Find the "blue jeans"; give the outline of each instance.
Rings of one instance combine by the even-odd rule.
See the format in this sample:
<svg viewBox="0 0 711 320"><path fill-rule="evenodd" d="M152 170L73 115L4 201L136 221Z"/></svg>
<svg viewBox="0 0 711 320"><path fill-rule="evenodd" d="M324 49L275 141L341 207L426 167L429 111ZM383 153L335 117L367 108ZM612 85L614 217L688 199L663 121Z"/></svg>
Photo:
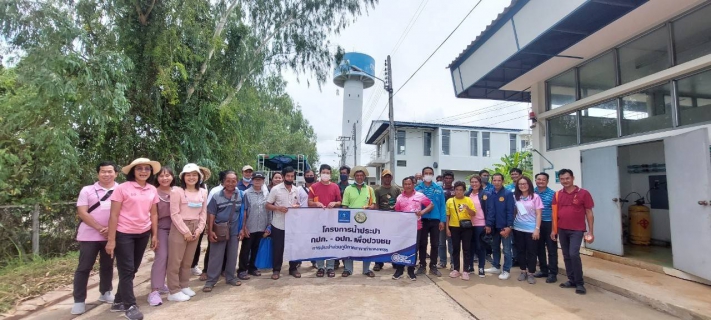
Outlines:
<svg viewBox="0 0 711 320"><path fill-rule="evenodd" d="M452 242L452 238L446 236L446 231L439 232L439 242L438 249L439 263L444 266L448 265L447 264L447 251L449 254L449 263L452 264L453 247ZM446 237L446 242L444 241Z"/></svg>
<svg viewBox="0 0 711 320"><path fill-rule="evenodd" d="M466 263L465 267L472 272L477 271L473 267L473 258L476 256L478 259L478 268L484 268L486 260L486 246L484 242L480 240L481 235L485 232L485 226L474 226L474 230L473 235L471 242L472 254L469 260L464 263Z"/></svg>
<svg viewBox="0 0 711 320"><path fill-rule="evenodd" d="M346 259L348 260L344 260L344 266L345 270L353 274L353 264L354 260ZM361 273L365 274L371 271L370 268L370 266L371 262L367 261L369 262L363 262L363 272Z"/></svg>
<svg viewBox="0 0 711 320"><path fill-rule="evenodd" d="M329 269L332 270L334 269L335 261L336 260L317 260L316 263L318 269L323 269L325 264L325 269Z"/></svg>
<svg viewBox="0 0 711 320"><path fill-rule="evenodd" d="M492 229L493 239L492 247L493 255L493 261L492 265L499 270L501 267L500 261L501 259L501 247L503 246L503 251L504 258L503 271L510 272L512 264L512 257L513 253L512 248L512 244L513 232L510 232L509 236L505 238L500 235L501 229Z"/></svg>

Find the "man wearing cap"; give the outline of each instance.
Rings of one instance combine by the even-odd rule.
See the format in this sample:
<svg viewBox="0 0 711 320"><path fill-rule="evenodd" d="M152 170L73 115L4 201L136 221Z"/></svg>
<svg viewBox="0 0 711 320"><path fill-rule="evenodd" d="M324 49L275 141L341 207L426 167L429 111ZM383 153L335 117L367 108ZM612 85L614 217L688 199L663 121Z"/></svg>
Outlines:
<svg viewBox="0 0 711 320"><path fill-rule="evenodd" d="M253 187L246 190L243 194L245 211L246 221L243 225L242 234L243 239L239 256L238 278L242 280L248 280L250 275L257 276L261 276L261 274L255 265L257 254L261 240L265 234L269 234L268 226L271 216L271 212L266 209L266 201L268 193L262 189L265 179L264 173L260 172L255 172L252 179Z"/></svg>
<svg viewBox="0 0 711 320"><path fill-rule="evenodd" d="M249 165L245 165L242 169L242 179L238 184L238 189L242 191L246 191L248 189L252 186L253 167Z"/></svg>
<svg viewBox="0 0 711 320"><path fill-rule="evenodd" d="M353 170L354 183L346 188L344 192L342 206L343 208L358 209L377 209L377 205L375 202L375 196L374 191L371 186L366 185L365 180L368 174L368 172L366 168L362 166L356 166ZM347 277L353 274L353 260L349 259L344 260L345 270L342 274L342 277ZM375 277L374 272L370 270L370 262L364 261L363 264L363 274L369 277Z"/></svg>
<svg viewBox="0 0 711 320"><path fill-rule="evenodd" d="M386 169L382 171L381 178L381 186L375 190L375 196L378 206L378 210L389 211L394 211L395 205L397 198L401 193L401 189L399 187L392 185L393 176L390 170ZM384 263L380 262L376 262L373 270L378 271L382 270Z"/></svg>

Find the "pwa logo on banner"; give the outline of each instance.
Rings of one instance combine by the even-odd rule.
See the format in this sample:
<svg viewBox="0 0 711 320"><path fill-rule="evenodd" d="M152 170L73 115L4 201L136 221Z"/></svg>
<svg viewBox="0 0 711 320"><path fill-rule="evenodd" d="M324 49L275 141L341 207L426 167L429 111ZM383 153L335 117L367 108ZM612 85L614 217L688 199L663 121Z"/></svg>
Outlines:
<svg viewBox="0 0 711 320"><path fill-rule="evenodd" d="M394 253L391 257L392 263L397 263L401 264L414 265L416 261L414 259L415 254L410 255L408 256L402 255L398 253Z"/></svg>
<svg viewBox="0 0 711 320"><path fill-rule="evenodd" d="M346 210L342 210L338 212L338 222L341 223L351 223L351 221L350 217L351 211ZM362 212L357 212L354 217L355 221L360 224L364 223L367 219L367 217L366 213L361 211Z"/></svg>

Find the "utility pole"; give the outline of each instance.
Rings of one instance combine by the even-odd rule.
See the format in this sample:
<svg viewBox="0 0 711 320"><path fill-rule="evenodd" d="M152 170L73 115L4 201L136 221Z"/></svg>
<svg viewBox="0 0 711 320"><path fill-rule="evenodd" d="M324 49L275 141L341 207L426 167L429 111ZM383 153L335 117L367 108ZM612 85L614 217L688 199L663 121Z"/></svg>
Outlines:
<svg viewBox="0 0 711 320"><path fill-rule="evenodd" d="M395 170L396 166L395 159L395 135L396 133L394 121L393 94L392 77L392 73L391 58L388 54L386 62L385 74L384 89L388 92L389 96L388 104L389 112L389 155L390 169L394 179L395 177Z"/></svg>
<svg viewBox="0 0 711 320"><path fill-rule="evenodd" d="M347 141L350 141L351 137L343 136L339 136L336 140L341 142L341 151L340 162L340 166L344 166L346 162L346 159L347 149L345 145L346 140Z"/></svg>
<svg viewBox="0 0 711 320"><path fill-rule="evenodd" d="M357 147L358 142L356 134L356 126L357 122L354 122L353 127L353 131L352 135L354 152L354 167L358 165L358 145Z"/></svg>

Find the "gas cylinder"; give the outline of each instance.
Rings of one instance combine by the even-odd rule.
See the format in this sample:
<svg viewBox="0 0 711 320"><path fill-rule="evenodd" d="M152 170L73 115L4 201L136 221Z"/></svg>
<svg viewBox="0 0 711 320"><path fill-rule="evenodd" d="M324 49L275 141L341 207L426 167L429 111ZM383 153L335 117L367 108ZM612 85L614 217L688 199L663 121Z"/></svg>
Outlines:
<svg viewBox="0 0 711 320"><path fill-rule="evenodd" d="M630 219L630 240L632 244L639 245L650 245L652 227L651 224L651 218L650 209L646 206L638 204L629 207L628 211Z"/></svg>

